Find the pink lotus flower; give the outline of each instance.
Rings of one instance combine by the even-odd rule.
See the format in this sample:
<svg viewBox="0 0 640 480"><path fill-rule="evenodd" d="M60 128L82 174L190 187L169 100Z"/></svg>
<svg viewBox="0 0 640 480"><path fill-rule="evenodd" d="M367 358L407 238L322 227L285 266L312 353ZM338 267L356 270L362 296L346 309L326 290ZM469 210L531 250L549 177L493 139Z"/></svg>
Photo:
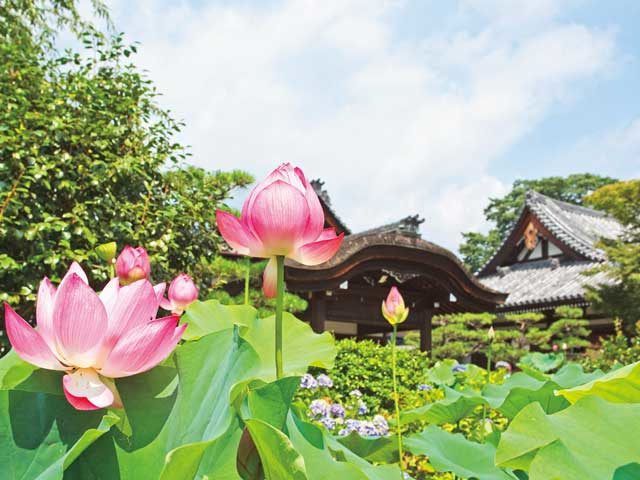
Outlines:
<svg viewBox="0 0 640 480"><path fill-rule="evenodd" d="M180 339L187 324L177 326L178 316L172 316L156 319L160 298L164 292L164 283L154 287L145 278L120 288L118 278L112 279L98 296L88 284L87 277L79 265L74 262L57 289L45 276L39 287L36 309L37 329L33 328L5 302L5 322L7 335L15 351L23 360L41 368L66 372L62 379L64 393L70 404L79 410L93 410L110 406L122 407L113 379L137 374L153 368L170 354Z"/></svg>
<svg viewBox="0 0 640 480"><path fill-rule="evenodd" d="M198 298L198 289L189 275L183 273L174 278L169 287L168 292L168 300L163 298L160 303L160 306L176 315L181 315L186 308Z"/></svg>
<svg viewBox="0 0 640 480"><path fill-rule="evenodd" d="M263 291L267 297L274 297L276 293L276 282L277 272L275 256L285 256L305 265L317 265L325 262L335 255L341 244L344 234L337 236L333 228L324 228L324 214L319 199L301 169L287 163L278 167L262 182L255 187L244 203L240 219L229 213L219 210L215 213L219 230L226 241L236 252L245 255L270 259L265 270L263 278Z"/></svg>
<svg viewBox="0 0 640 480"><path fill-rule="evenodd" d="M143 247L134 248L126 245L116 260L116 274L123 286L144 278L149 279L151 267L147 252Z"/></svg>
<svg viewBox="0 0 640 480"><path fill-rule="evenodd" d="M405 307L404 301L398 289L394 285L390 291L386 300L382 302L382 313L385 319L392 325L398 324L404 322L407 318L409 313L409 309Z"/></svg>

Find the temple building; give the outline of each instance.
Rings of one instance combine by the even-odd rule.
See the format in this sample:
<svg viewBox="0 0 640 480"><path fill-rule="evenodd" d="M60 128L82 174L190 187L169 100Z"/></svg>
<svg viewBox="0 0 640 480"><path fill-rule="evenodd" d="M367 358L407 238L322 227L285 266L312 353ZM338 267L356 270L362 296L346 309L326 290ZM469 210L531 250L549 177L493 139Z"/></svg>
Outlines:
<svg viewBox="0 0 640 480"><path fill-rule="evenodd" d="M595 245L601 237L614 238L622 232L622 225L604 213L559 201L532 191L528 193L520 216L506 240L487 264L475 275L468 271L454 253L420 237L419 226L424 221L416 215L406 217L396 222L354 234L333 210L329 197L320 180L311 182L320 199L326 218L326 225L346 234L339 252L330 261L318 266L306 266L287 259L285 275L288 290L309 299L309 307L303 316L317 332L331 330L338 336L355 336L360 338L388 333L391 328L381 315L381 303L392 285L399 287L412 312L400 330L420 330L421 350L431 350L431 320L434 315L459 312L491 312L499 314L508 312L541 311L547 313L551 322L553 310L562 305L583 307L594 331L607 331L612 321L591 310L585 296L584 285L597 285L609 281L602 272L589 277L583 274L606 261L605 253Z"/></svg>
<svg viewBox="0 0 640 480"><path fill-rule="evenodd" d="M330 199L319 180L313 183L324 210L327 227L335 227L338 233L345 232L345 238L339 251L329 262L316 266L306 266L287 259L285 274L287 289L308 299L309 307L302 317L310 322L315 331L331 330L338 336L352 336L363 337L388 333L392 328L381 315L381 303L393 285L400 289L411 311L408 319L399 326L399 330L418 330L420 334L420 346L422 350L431 350L431 320L434 315L445 313L494 311L506 301L507 294L486 286L473 275L451 251L421 238L419 227L423 220L416 215L406 217L396 222L353 234L332 209Z"/></svg>
<svg viewBox="0 0 640 480"><path fill-rule="evenodd" d="M622 233L623 227L617 220L602 212L560 201L530 190L519 218L504 242L495 254L477 274L481 282L488 287L509 294L505 302L497 307L496 312L542 311L550 316L556 307L564 305L582 307L591 323L591 329L596 333L608 331L611 327L612 320L593 310L585 297L585 286L598 286L612 281L603 273L584 275L607 260L605 253L596 246L601 238L614 239Z"/></svg>

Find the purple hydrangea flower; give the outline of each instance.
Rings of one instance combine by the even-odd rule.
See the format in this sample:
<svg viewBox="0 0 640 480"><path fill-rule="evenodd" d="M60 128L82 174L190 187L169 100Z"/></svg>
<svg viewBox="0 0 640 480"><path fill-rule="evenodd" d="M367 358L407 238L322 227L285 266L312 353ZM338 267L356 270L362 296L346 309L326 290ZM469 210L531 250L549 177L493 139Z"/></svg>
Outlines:
<svg viewBox="0 0 640 480"><path fill-rule="evenodd" d="M302 376L300 384L300 387L304 389L311 389L309 390L316 389L318 386L318 381L310 374L307 373Z"/></svg>
<svg viewBox="0 0 640 480"><path fill-rule="evenodd" d="M332 379L328 376L324 374L320 374L317 378L317 384L321 387L325 387L329 388L333 387L333 383Z"/></svg>
<svg viewBox="0 0 640 480"><path fill-rule="evenodd" d="M465 372L467 369L466 365L458 364L451 368L451 370L454 374L455 373Z"/></svg>
<svg viewBox="0 0 640 480"><path fill-rule="evenodd" d="M432 390L432 387L429 385L425 384L421 384L417 387L419 391L428 391Z"/></svg>
<svg viewBox="0 0 640 480"><path fill-rule="evenodd" d="M331 417L325 416L320 419L320 422L329 430L333 430L336 424L335 420Z"/></svg>
<svg viewBox="0 0 640 480"><path fill-rule="evenodd" d="M368 414L368 408L366 404L364 402L360 401L358 408L358 412L357 410L358 415L365 415L367 412Z"/></svg>
<svg viewBox="0 0 640 480"><path fill-rule="evenodd" d="M312 416L319 417L321 416L324 417L328 415L330 406L324 399L317 399L312 401L309 407L309 411L311 412Z"/></svg>
<svg viewBox="0 0 640 480"><path fill-rule="evenodd" d="M375 415L373 419L373 424L381 435L386 435L389 431L389 427L386 418L381 415Z"/></svg>
<svg viewBox="0 0 640 480"><path fill-rule="evenodd" d="M359 389L355 389L350 392L350 396L352 396L358 398L362 397L362 394Z"/></svg>
<svg viewBox="0 0 640 480"><path fill-rule="evenodd" d="M332 415L343 418L345 415L345 411L344 407L340 404L336 403L331 405L330 411Z"/></svg>

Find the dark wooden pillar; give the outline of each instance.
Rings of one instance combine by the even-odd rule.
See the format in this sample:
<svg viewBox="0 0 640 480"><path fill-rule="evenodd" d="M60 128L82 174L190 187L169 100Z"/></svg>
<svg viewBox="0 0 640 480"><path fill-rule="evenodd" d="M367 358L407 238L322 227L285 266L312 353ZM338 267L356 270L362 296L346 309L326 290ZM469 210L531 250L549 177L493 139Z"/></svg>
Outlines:
<svg viewBox="0 0 640 480"><path fill-rule="evenodd" d="M325 292L313 292L311 299L311 328L317 333L321 333L325 331L325 326L327 309L326 304L326 297Z"/></svg>
<svg viewBox="0 0 640 480"><path fill-rule="evenodd" d="M420 313L421 316L420 321L420 350L424 352L428 352L430 357L432 353L432 320L433 314L430 310L426 310Z"/></svg>

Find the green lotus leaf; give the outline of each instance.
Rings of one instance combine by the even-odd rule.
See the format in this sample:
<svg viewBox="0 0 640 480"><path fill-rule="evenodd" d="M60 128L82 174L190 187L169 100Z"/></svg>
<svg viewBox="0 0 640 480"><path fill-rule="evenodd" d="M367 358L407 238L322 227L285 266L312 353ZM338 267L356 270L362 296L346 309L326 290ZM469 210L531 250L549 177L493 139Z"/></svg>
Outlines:
<svg viewBox="0 0 640 480"><path fill-rule="evenodd" d="M636 362L613 371L589 382L572 388L558 390L557 394L562 396L572 403L574 403L586 396L595 395L610 402L619 403L636 403L640 402L640 362Z"/></svg>
<svg viewBox="0 0 640 480"><path fill-rule="evenodd" d="M499 466L527 471L531 480L557 478L558 472L562 472L562 480L605 479L611 478L618 467L640 460L640 444L637 440L637 432L640 427L640 404L620 404L610 403L596 396L587 396L566 409L551 415L546 414L538 403L529 404L517 415L501 437L496 453L496 462Z"/></svg>
<svg viewBox="0 0 640 480"><path fill-rule="evenodd" d="M420 433L407 437L404 442L406 449L416 455L427 455L431 464L440 472L452 472L463 478L475 478L483 480L513 480L518 479L515 475L494 465L495 447L489 443L481 444L467 440L464 436L458 433L454 434L445 431L434 425L430 425Z"/></svg>

